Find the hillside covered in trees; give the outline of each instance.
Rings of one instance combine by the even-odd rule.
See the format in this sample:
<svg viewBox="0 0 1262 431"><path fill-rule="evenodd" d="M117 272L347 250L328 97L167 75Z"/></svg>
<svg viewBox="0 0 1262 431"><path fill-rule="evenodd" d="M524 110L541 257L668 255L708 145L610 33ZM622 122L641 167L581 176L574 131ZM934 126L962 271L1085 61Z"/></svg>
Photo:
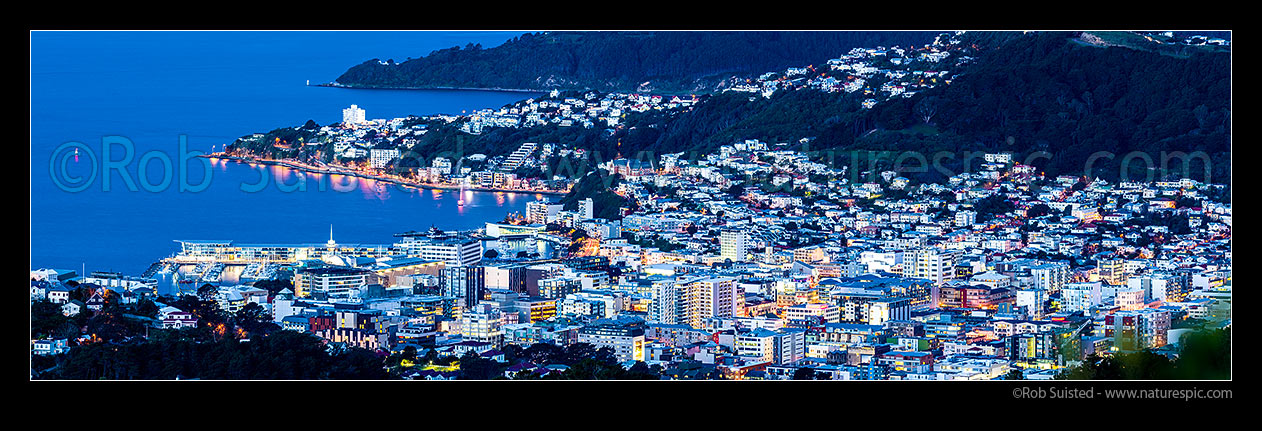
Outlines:
<svg viewBox="0 0 1262 431"><path fill-rule="evenodd" d="M1231 52L1193 48L1177 54L1128 46L1098 46L1083 42L1085 34L1070 32L970 32L962 36L975 48L976 61L963 67L950 84L922 91L909 98L896 97L864 110L861 105L864 95L803 89L779 91L767 99L737 92L707 94L692 110L672 115L652 111L627 115L621 127L606 130L551 126L521 129L493 128L477 136L458 131L457 122L430 132L415 149L422 154L459 149L496 156L510 153L523 142L558 142L586 150L596 163L619 156L642 158L640 152L706 154L725 144L755 138L812 154L816 160L836 166L855 166L867 171L875 159L881 169L906 152L917 151L928 159L940 151L951 155L936 162L951 173L966 170L966 152L1005 151L1042 169L1048 176L1089 174L1113 181L1121 179L1150 180L1171 176L1225 183L1230 177ZM638 40L624 52L665 46L654 38L699 38L713 45L725 40L751 50L763 45L738 41L753 37L745 32L722 36L682 32L665 36L621 36L601 33L525 35L499 48L458 50L388 68L362 64L347 75L387 70L392 79L406 79L408 69L439 77L421 64L446 56L486 60L486 66L459 73L482 73L500 78L516 75L564 51L571 59L590 58L574 52L598 51L616 41ZM693 60L639 61L607 70L604 64L574 75L583 80L619 69L624 77L648 75L698 76L733 70L705 56ZM745 59L741 70L770 71L793 56L809 54L810 48L764 58L744 56L735 48L724 51L723 57ZM805 44L800 34L767 33L754 33L775 43ZM533 44L541 46L537 58L518 51L510 62L500 53ZM914 169L907 174L921 181L941 181L940 173ZM864 38L860 33L819 45L837 46ZM490 81L471 80L462 82L469 87L490 85ZM838 49L817 47L821 56ZM565 70L583 70L584 60ZM1122 162L1130 162L1130 169L1122 173ZM868 85L879 86L879 74ZM1086 172L1087 161L1092 161L1092 172ZM394 85L403 81L374 81Z"/></svg>
<svg viewBox="0 0 1262 431"><path fill-rule="evenodd" d="M1204 152L1212 156L1213 177L1225 181L1230 175L1231 54L1218 52L1194 52L1184 57L1122 47L1085 46L1077 42L1077 33L1042 33L1011 39L997 47L950 85L907 101L901 106L892 104L873 110L878 120L903 118L922 99L935 100L937 115L930 121L945 134L957 136L986 148L1026 154L1043 150L1055 155L1040 166L1051 172L1081 173L1088 158L1096 151L1108 151L1117 156L1098 160L1102 177L1118 176L1120 164L1131 151L1145 152L1159 165L1161 151ZM1131 178L1143 178L1143 170L1131 170ZM1193 163L1192 173L1203 172L1199 163ZM889 129L903 124L889 124Z"/></svg>
<svg viewBox="0 0 1262 431"><path fill-rule="evenodd" d="M873 157L890 161L903 152L916 151L926 155L945 150L955 155L940 164L956 172L963 170L964 151L1004 151L1018 154L1017 160L1029 160L1049 175L1085 173L1085 165L1099 150L1111 153L1095 157L1092 175L1113 181L1122 177L1121 164L1131 157L1130 179L1147 179L1149 165L1160 178L1163 152L1167 153L1171 174L1206 180L1206 157L1181 157L1176 154L1201 152L1209 158L1210 180L1225 181L1230 177L1231 54L1199 51L1183 57L1121 47L1082 46L1074 33L996 34L976 34L980 54L977 62L966 67L955 82L905 98L896 98L862 110L858 96L803 90L779 92L768 99L730 93L713 95L691 111L672 118L627 118L628 131L614 136L623 155L646 149L657 153L685 150L704 154L722 145L745 139L792 143L794 148L814 153L819 160L839 166L860 163L863 167ZM1028 158L1036 152L1048 152L1048 157Z"/></svg>
<svg viewBox="0 0 1262 431"><path fill-rule="evenodd" d="M335 80L338 84L355 87L433 88L446 87L548 90L553 89L591 89L605 91L707 92L732 76L756 75L769 71L822 63L857 47L922 45L932 41L937 32L816 32L786 31L706 32L702 31L608 32L573 32L526 33L488 50L476 44L435 51L426 56L397 63L392 60L373 59L353 67Z"/></svg>

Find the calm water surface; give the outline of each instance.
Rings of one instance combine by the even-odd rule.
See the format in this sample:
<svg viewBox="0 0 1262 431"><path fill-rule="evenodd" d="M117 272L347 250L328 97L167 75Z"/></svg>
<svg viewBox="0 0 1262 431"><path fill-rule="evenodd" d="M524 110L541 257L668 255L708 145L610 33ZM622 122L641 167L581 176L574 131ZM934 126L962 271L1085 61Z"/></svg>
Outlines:
<svg viewBox="0 0 1262 431"><path fill-rule="evenodd" d="M152 262L178 250L175 239L227 239L249 243L319 243L327 240L330 224L339 243L390 243L393 233L437 227L450 230L477 228L512 211L522 212L528 201L545 198L541 195L466 192L464 207L457 206L457 191L409 190L345 176L308 176L306 191L282 191L275 179L295 185L298 173L284 168L198 160L185 163L189 185L205 182L204 164L210 163L210 183L202 192L181 192L178 187L180 136L186 136L187 149L206 152L220 148L242 135L301 124L309 119L322 125L341 121L341 109L355 103L366 110L369 119L460 112L498 106L537 95L506 92L353 90L305 86L306 80L316 83L332 81L348 67L373 58L402 60L470 42L494 47L517 34L509 32L36 32L31 35L31 266L140 273ZM125 175L112 170L105 185L103 136L124 136L135 147ZM68 192L53 181L64 163L67 176L89 178L95 165L98 176L82 191ZM145 190L144 185L161 186L167 171L161 159L150 158L142 170L138 162L145 153L157 150L172 160L170 186ZM76 157L71 149L53 156L54 150L68 142L79 142L93 151ZM267 176L269 183L263 190L248 194L241 189ZM109 146L111 161L126 160L123 145Z"/></svg>

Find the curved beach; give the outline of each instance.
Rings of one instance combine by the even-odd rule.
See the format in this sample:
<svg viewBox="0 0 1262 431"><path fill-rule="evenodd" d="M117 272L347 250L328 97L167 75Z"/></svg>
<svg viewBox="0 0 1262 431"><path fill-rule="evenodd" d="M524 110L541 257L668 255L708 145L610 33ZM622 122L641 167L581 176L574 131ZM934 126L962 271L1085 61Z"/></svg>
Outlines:
<svg viewBox="0 0 1262 431"><path fill-rule="evenodd" d="M280 160L262 159L234 156L218 153L197 156L202 158L227 160L239 163L254 163L266 165L277 165L301 171L322 174L333 174L350 176L369 179L401 186L419 189L448 190L461 190L462 186L413 182L393 178L374 175L356 171L333 168L322 168L291 160ZM472 191L495 192L526 194L564 195L568 192L540 190L526 190L479 187L464 187L463 190Z"/></svg>

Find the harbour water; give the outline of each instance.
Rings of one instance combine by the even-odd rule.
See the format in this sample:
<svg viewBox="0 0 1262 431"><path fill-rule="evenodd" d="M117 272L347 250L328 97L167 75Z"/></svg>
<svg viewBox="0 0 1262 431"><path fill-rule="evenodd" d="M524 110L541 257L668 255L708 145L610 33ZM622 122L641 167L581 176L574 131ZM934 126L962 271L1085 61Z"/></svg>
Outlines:
<svg viewBox="0 0 1262 431"><path fill-rule="evenodd" d="M470 42L492 47L517 34L509 32L35 32L31 38L31 266L140 274L154 261L178 251L177 239L225 239L249 243L320 243L326 241L331 224L338 243L391 243L394 233L438 227L445 230L474 229L512 212L523 212L526 202L547 197L533 194L465 192L463 206L457 205L459 192L405 189L362 178L307 174L305 191L289 191L302 174L287 168L195 159L180 163L180 136L186 137L188 151L215 151L242 135L302 124L309 119L323 125L340 121L341 109L355 103L367 110L368 118L388 118L408 115L449 114L502 105L535 96L529 93L476 91L360 90L309 86L305 82L331 82L348 67L373 58L402 60ZM125 160L124 145L102 146L105 136L123 136L135 149L122 171L102 169L106 162ZM98 172L86 189L74 191L55 181L55 175L88 178ZM180 191L178 170L185 168L188 185L202 185L208 164L211 178L203 191ZM53 154L66 142L79 142L93 154ZM156 149L175 165L168 167L158 158L142 158ZM174 173L167 187L145 187L162 184L166 172ZM266 179L268 183L257 192L244 192Z"/></svg>

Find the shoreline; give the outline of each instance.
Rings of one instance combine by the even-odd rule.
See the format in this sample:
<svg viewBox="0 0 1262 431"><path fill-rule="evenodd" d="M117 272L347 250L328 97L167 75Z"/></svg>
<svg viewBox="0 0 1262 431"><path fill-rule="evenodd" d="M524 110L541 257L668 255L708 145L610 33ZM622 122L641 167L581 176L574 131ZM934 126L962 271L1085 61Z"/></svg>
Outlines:
<svg viewBox="0 0 1262 431"><path fill-rule="evenodd" d="M282 160L268 160L226 155L221 153L199 155L198 158L221 159L241 163L252 163L265 165L280 166L300 171L320 174L343 175L374 180L399 186L420 189L451 191L460 191L462 187L425 183L416 183L392 178L384 177L358 172L335 169L322 169L292 161ZM553 191L522 190L476 187L465 187L464 191L490 192L524 194L538 194L563 196L569 192Z"/></svg>
<svg viewBox="0 0 1262 431"><path fill-rule="evenodd" d="M351 86L330 82L331 83L313 84L309 84L309 86L320 87L350 89L379 90L424 90L447 91L478 91L501 92L532 93L537 93L546 94L549 90L513 89L509 88L463 87L452 87L438 86L416 87L380 86Z"/></svg>

